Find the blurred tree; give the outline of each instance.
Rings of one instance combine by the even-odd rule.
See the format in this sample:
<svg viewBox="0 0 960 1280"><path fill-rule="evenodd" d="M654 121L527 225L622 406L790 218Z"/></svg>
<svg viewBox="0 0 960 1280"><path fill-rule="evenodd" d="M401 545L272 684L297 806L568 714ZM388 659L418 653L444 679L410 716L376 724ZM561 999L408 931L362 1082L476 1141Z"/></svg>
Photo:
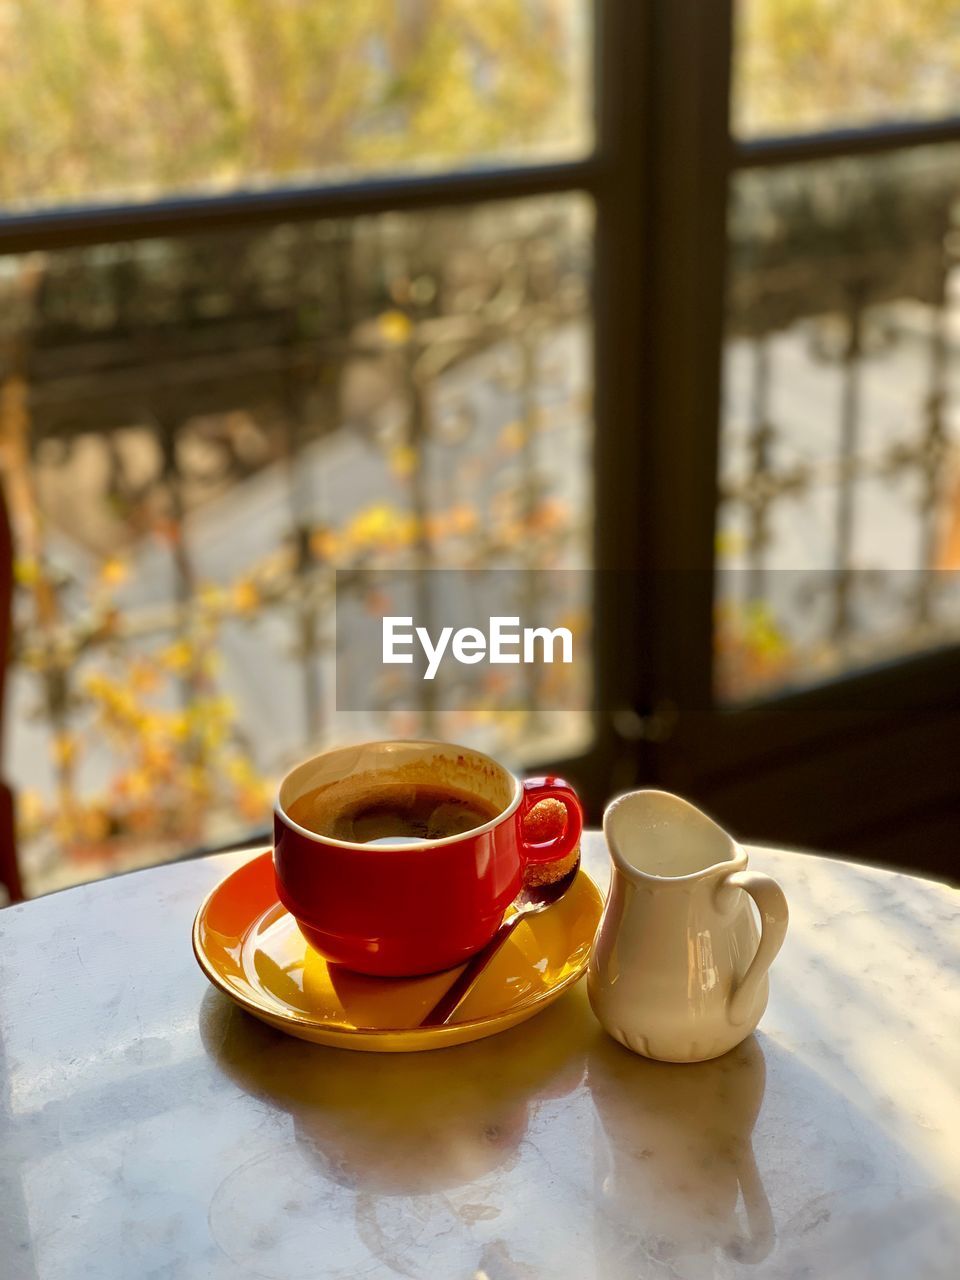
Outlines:
<svg viewBox="0 0 960 1280"><path fill-rule="evenodd" d="M848 124L866 119L912 118L960 110L960 7L955 0L888 0L880 7L872 0L741 0L737 8L737 75L735 79L734 116L739 130L746 133L796 131L815 126Z"/></svg>
<svg viewBox="0 0 960 1280"><path fill-rule="evenodd" d="M0 200L19 203L51 202L91 195L135 195L311 175L320 171L458 158L569 142L578 120L587 114L570 85L567 0L337 0L76 0L0 0Z"/></svg>

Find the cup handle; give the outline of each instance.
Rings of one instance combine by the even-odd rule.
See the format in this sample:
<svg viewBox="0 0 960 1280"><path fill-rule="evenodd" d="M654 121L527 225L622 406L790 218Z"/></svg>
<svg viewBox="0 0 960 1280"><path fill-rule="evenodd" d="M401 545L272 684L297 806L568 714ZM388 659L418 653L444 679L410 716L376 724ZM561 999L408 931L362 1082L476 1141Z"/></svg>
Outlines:
<svg viewBox="0 0 960 1280"><path fill-rule="evenodd" d="M761 920L761 934L757 951L746 972L733 991L728 1008L728 1014L732 1025L739 1025L745 1021L759 984L781 948L787 929L789 914L786 898L777 882L771 877L760 872L742 871L732 873L723 880L723 888L740 888L752 897L758 908Z"/></svg>
<svg viewBox="0 0 960 1280"><path fill-rule="evenodd" d="M523 780L523 793L518 813L519 840L525 863L545 863L564 858L576 848L580 840L583 826L583 811L576 793L566 782L554 775ZM566 808L566 822L562 831L551 839L540 842L530 841L524 837L524 820L537 803L546 799L556 799Z"/></svg>

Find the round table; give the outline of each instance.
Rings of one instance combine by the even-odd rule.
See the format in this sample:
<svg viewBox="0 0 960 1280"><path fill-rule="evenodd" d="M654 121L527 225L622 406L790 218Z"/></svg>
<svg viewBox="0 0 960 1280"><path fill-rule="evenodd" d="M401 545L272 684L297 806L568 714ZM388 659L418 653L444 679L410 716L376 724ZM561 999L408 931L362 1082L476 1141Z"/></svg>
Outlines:
<svg viewBox="0 0 960 1280"><path fill-rule="evenodd" d="M508 1033L467 1046L408 1056L352 1053L305 1044L260 1025L207 985L192 956L189 927L200 898L249 851L176 864L70 890L0 912L0 1270L5 1280L198 1280L419 1277L441 1280L616 1280L641 1277L954 1278L960 1256L960 1006L960 900L941 884L812 855L756 848L750 864L779 878L791 903L791 930L771 975L771 1002L757 1034L721 1060L693 1066L667 1066L635 1057L605 1036L591 1015L583 983L542 1015ZM606 857L600 835L590 832L583 850L586 865L605 883Z"/></svg>

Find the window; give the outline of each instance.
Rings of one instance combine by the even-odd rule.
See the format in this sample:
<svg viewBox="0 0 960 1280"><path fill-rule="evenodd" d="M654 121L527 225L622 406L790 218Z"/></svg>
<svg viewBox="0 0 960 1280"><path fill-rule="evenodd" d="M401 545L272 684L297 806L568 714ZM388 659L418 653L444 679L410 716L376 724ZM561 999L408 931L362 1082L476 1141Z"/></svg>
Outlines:
<svg viewBox="0 0 960 1280"><path fill-rule="evenodd" d="M589 12L574 0L510 0L484 11L462 3L192 6L176 0L142 0L128 7L68 3L48 11L11 0L0 8L7 32L0 103L0 178L8 212L1 228L24 249L0 258L3 473L17 543L14 665L8 689L8 773L18 795L21 863L32 892L263 831L277 777L309 751L348 735L433 734L474 741L515 762L590 748L590 714L390 707L358 715L335 710L333 586L337 569L589 565L593 538L592 313L593 203L561 167L591 146ZM509 198L517 174L526 198Z"/></svg>
<svg viewBox="0 0 960 1280"><path fill-rule="evenodd" d="M16 643L5 716L30 890L261 833L274 778L292 759L348 732L433 732L483 743L514 764L562 769L580 786L594 821L610 793L640 782L684 789L743 834L857 851L924 800L931 812L955 800L956 726L945 716L910 777L901 768L912 711L945 698L957 634L956 318L959 119L956 6L934 0L884 10L859 3L533 0L246 4L143 0L130 4L0 2L0 450L17 539ZM329 627L331 578L338 566L424 571L461 563L602 568L577 604L592 615L592 711L559 718L384 708L362 723L334 710ZM831 720L837 697L863 694L890 722L869 760L847 758L859 735ZM796 759L848 780L843 806L811 806Z"/></svg>

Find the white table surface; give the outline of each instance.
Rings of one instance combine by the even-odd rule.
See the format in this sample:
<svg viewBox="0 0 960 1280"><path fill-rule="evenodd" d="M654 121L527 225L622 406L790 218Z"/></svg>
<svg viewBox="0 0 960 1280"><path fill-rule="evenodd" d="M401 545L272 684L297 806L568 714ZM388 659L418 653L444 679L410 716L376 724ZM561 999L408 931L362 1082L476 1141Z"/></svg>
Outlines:
<svg viewBox="0 0 960 1280"><path fill-rule="evenodd" d="M510 1032L473 1045L408 1056L353 1054L291 1040L246 1016L208 986L191 955L190 926L198 902L217 879L250 854L232 854L136 873L0 911L0 1275L5 1280L199 1280L414 1277L435 1280L598 1280L751 1276L804 1280L919 1280L960 1275L960 897L937 883L807 855L755 849L750 864L779 878L791 903L791 931L771 974L772 999L758 1034L722 1060L694 1066L664 1066L635 1057L605 1037L591 1015L583 983L544 1014ZM586 840L585 862L602 872L607 863L599 835Z"/></svg>

